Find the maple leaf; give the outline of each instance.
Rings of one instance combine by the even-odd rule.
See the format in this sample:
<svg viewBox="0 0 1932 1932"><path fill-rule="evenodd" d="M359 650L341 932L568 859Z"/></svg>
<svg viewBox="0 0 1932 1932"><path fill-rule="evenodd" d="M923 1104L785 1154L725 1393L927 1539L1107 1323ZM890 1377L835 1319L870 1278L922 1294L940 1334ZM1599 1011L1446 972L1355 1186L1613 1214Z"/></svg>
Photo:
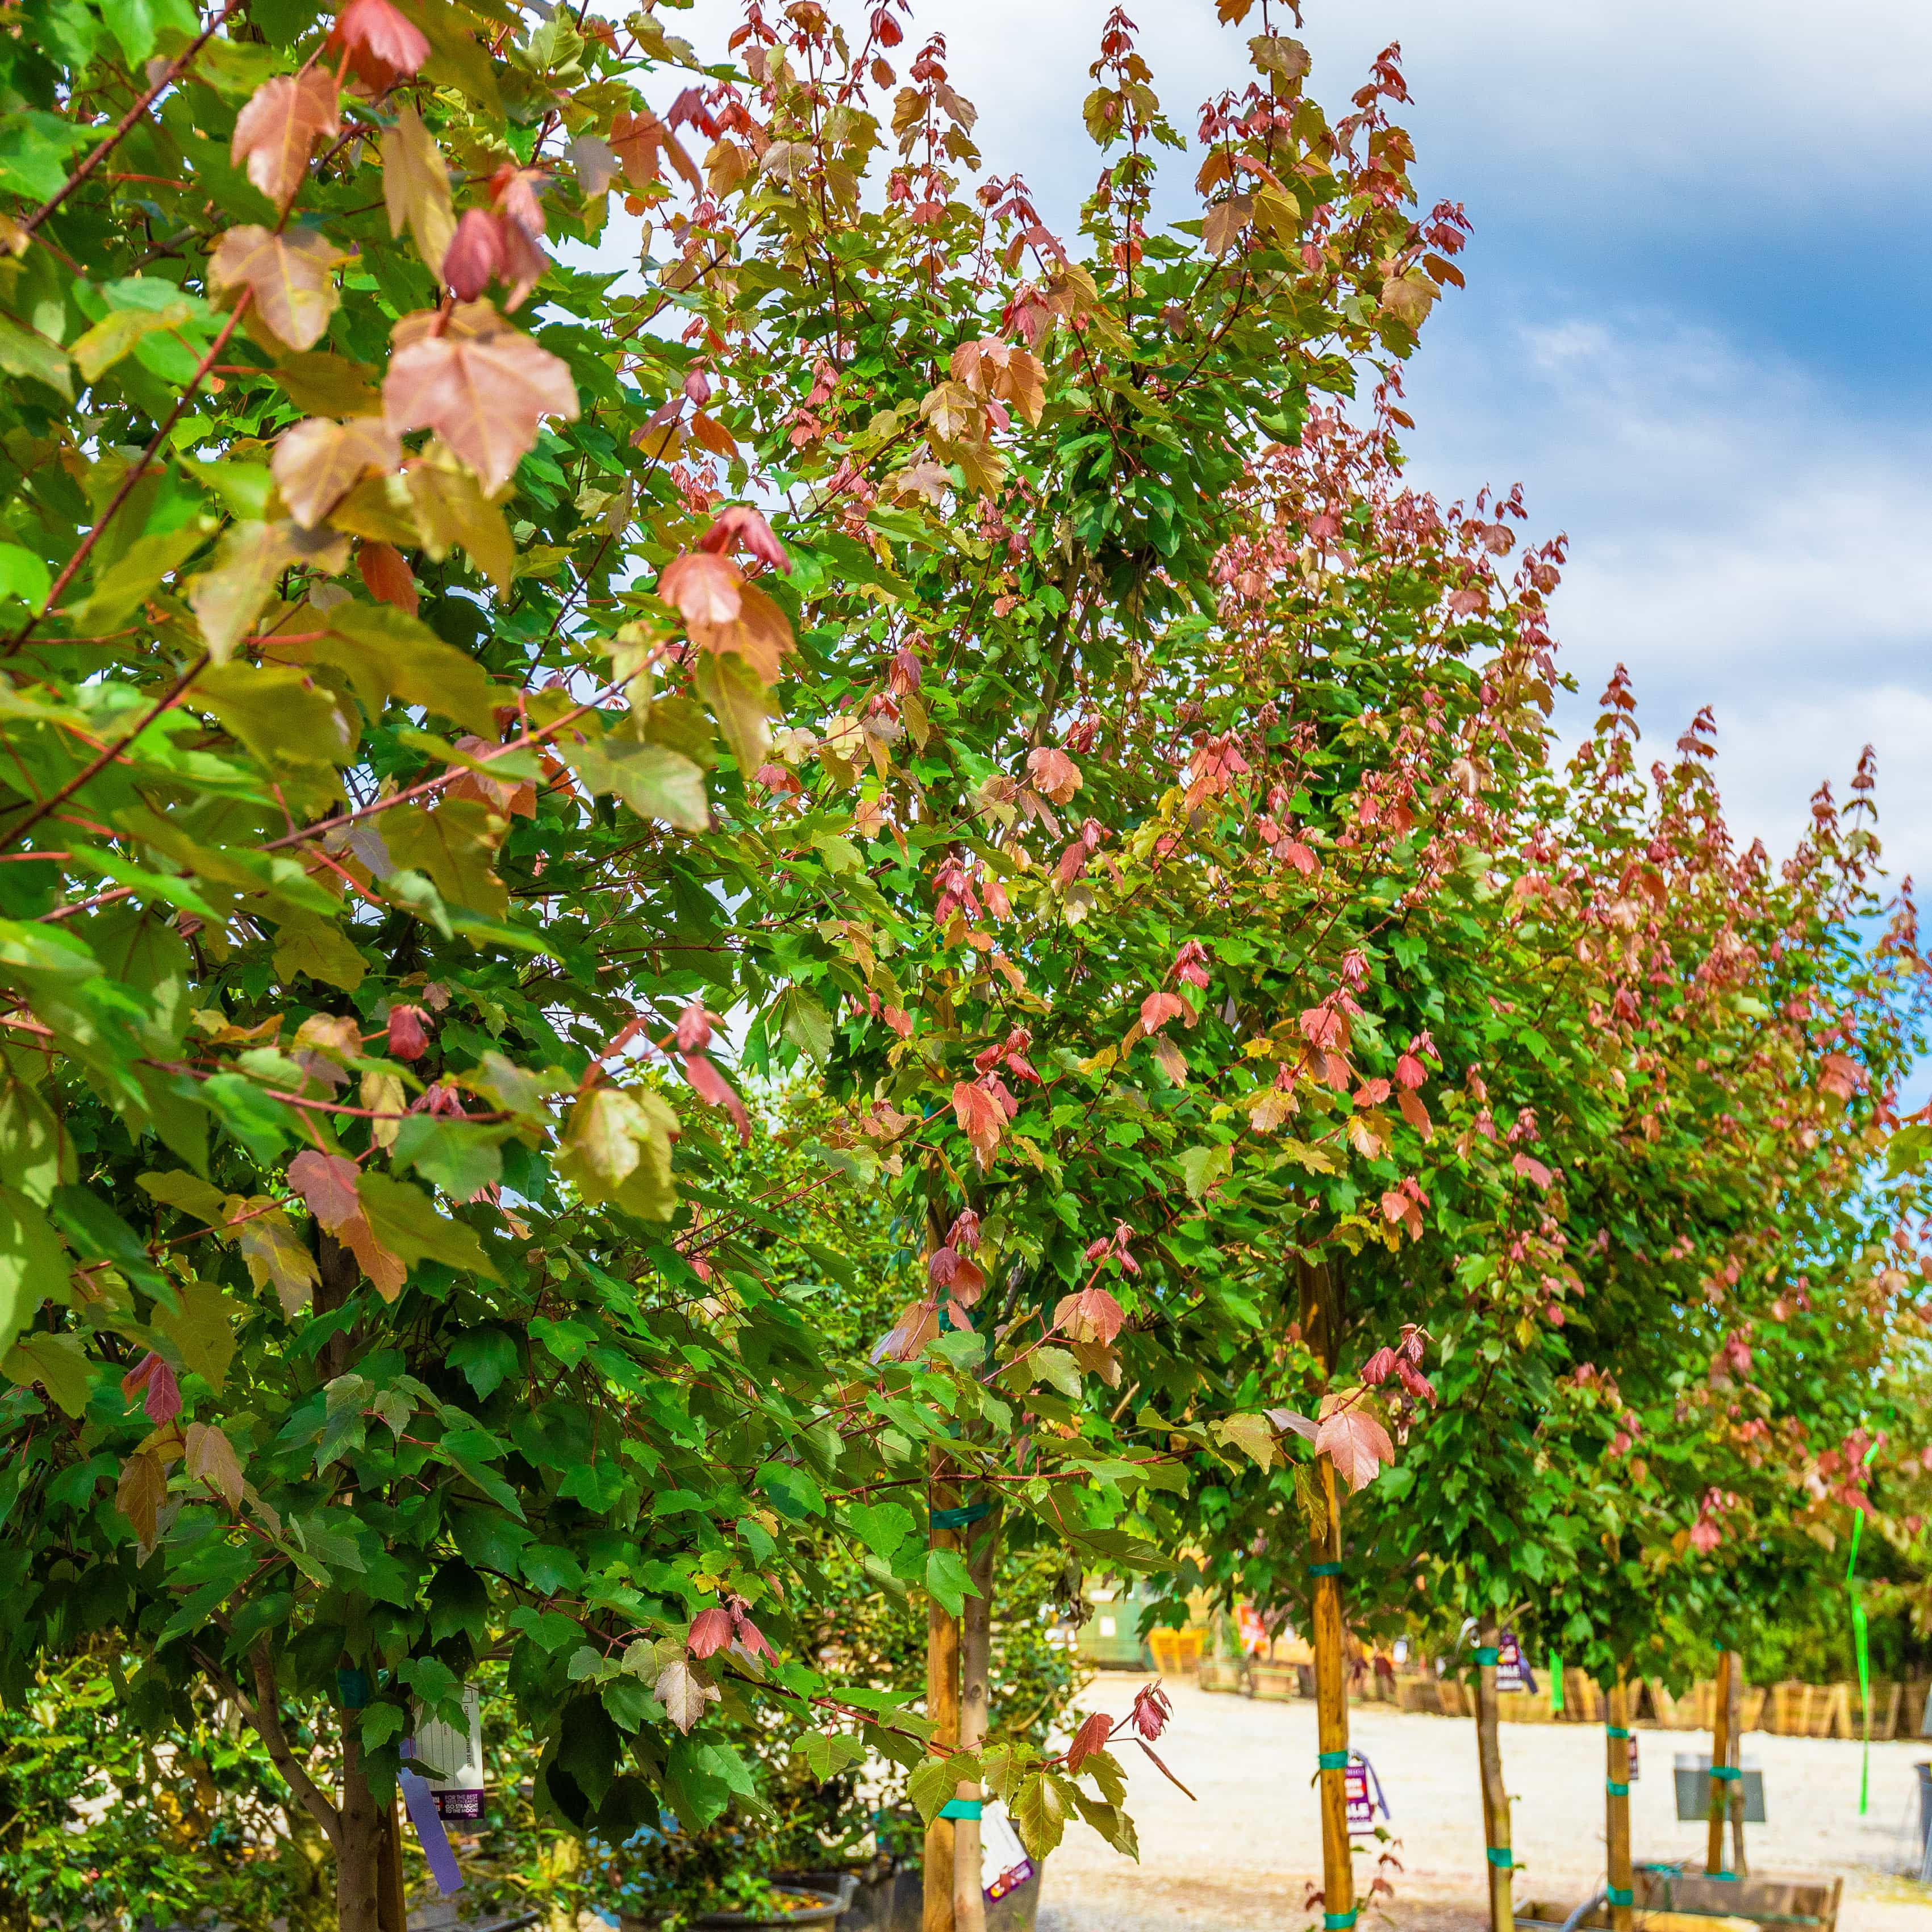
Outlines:
<svg viewBox="0 0 1932 1932"><path fill-rule="evenodd" d="M1404 1088L1396 1096L1398 1108L1406 1120L1426 1141L1432 1136L1432 1123L1426 1106L1418 1094Z"/></svg>
<svg viewBox="0 0 1932 1932"><path fill-rule="evenodd" d="M1113 1721L1106 1713L1096 1712L1089 1715L1076 1732L1065 1754L1068 1772L1076 1772L1087 1759L1106 1750L1113 1730Z"/></svg>
<svg viewBox="0 0 1932 1932"><path fill-rule="evenodd" d="M668 1717L682 1733L689 1733L702 1716L706 1702L721 1700L720 1690L682 1659L668 1662L658 1676L653 1689Z"/></svg>
<svg viewBox="0 0 1932 1932"><path fill-rule="evenodd" d="M297 1156L289 1165L288 1179L319 1224L354 1254L360 1268L386 1300L394 1301L406 1277L406 1267L401 1258L382 1246L369 1222L358 1190L361 1174L354 1161L310 1149Z"/></svg>
<svg viewBox="0 0 1932 1932"><path fill-rule="evenodd" d="M488 302L461 303L446 319L434 312L418 312L404 317L394 331L397 346L382 388L388 424L398 432L430 428L476 472L486 492L493 493L509 482L522 458L534 445L539 423L548 415L574 421L580 412L576 389L566 364L506 322Z"/></svg>
<svg viewBox="0 0 1932 1932"><path fill-rule="evenodd" d="M421 1058L428 1046L424 1022L427 1016L422 1007L399 1002L391 1007L387 1020L387 1048L394 1057L411 1061Z"/></svg>
<svg viewBox="0 0 1932 1932"><path fill-rule="evenodd" d="M262 320L278 338L293 350L308 350L320 339L338 304L338 294L329 271L350 257L323 237L311 230L298 229L280 235L250 224L228 230L220 236L207 267L210 286L219 290L247 287Z"/></svg>
<svg viewBox="0 0 1932 1932"><path fill-rule="evenodd" d="M244 167L249 180L279 208L285 208L303 183L314 143L319 138L333 138L340 132L338 88L329 70L317 65L295 76L277 76L264 82L242 108L236 119L231 141L231 161Z"/></svg>
<svg viewBox="0 0 1932 1932"><path fill-rule="evenodd" d="M286 1315L292 1316L307 1306L320 1278L312 1254L296 1237L287 1218L263 1197L248 1202L247 1209L255 1210L238 1227L237 1244L255 1286L274 1286Z"/></svg>
<svg viewBox="0 0 1932 1932"><path fill-rule="evenodd" d="M1082 772L1065 752L1054 748L1041 747L1032 751L1028 759L1028 772L1035 787L1055 803L1064 805L1070 802L1082 783Z"/></svg>
<svg viewBox="0 0 1932 1932"><path fill-rule="evenodd" d="M1513 1157L1512 1164L1514 1172L1530 1180L1540 1190L1546 1191L1552 1184L1554 1177L1550 1169L1543 1163L1526 1153L1520 1152Z"/></svg>
<svg viewBox="0 0 1932 1932"><path fill-rule="evenodd" d="M1144 1033L1152 1034L1171 1019L1193 1017L1186 1001L1178 994L1162 990L1150 993L1142 1002L1139 1012L1139 1022Z"/></svg>
<svg viewBox="0 0 1932 1932"><path fill-rule="evenodd" d="M1394 1448L1383 1425L1359 1404L1336 1402L1332 1410L1324 1401L1326 1413L1319 1424L1314 1444L1316 1452L1329 1455L1336 1472L1352 1491L1359 1492L1373 1481L1382 1465L1394 1461Z"/></svg>
<svg viewBox="0 0 1932 1932"><path fill-rule="evenodd" d="M413 617L420 608L420 593L408 563L398 550L387 543L364 542L357 554L358 571L365 585L376 599ZM452 788L452 795L461 795L460 788Z"/></svg>
<svg viewBox="0 0 1932 1932"><path fill-rule="evenodd" d="M741 544L754 558L789 573L792 568L791 560L762 514L754 507L730 506L721 512L700 542L700 551L720 555L735 544Z"/></svg>
<svg viewBox="0 0 1932 1932"><path fill-rule="evenodd" d="M347 50L350 69L377 95L387 92L399 80L416 75L430 56L430 44L422 33L388 0L349 0L331 31L324 49L334 53Z"/></svg>
<svg viewBox="0 0 1932 1932"><path fill-rule="evenodd" d="M1096 1342L1110 1346L1123 1327L1126 1316L1118 1302L1107 1290L1094 1285L1063 1298L1055 1308L1054 1325L1076 1342Z"/></svg>
<svg viewBox="0 0 1932 1932"><path fill-rule="evenodd" d="M189 1474L210 1484L234 1509L239 1510L244 1495L242 1466L232 1443L219 1426L198 1422L190 1424L186 1432L185 1464Z"/></svg>
<svg viewBox="0 0 1932 1932"><path fill-rule="evenodd" d="M663 602L676 609L688 626L722 626L737 620L742 608L743 578L739 566L729 559L703 550L680 556L665 566L658 578L656 592Z"/></svg>
<svg viewBox="0 0 1932 1932"><path fill-rule="evenodd" d="M406 223L420 256L433 274L442 277L446 256L456 226L447 167L439 147L413 107L406 104L398 108L396 123L382 136L382 187L392 238L400 236Z"/></svg>
<svg viewBox="0 0 1932 1932"><path fill-rule="evenodd" d="M1160 1736L1173 1714L1171 1703L1156 1680L1143 1687L1135 1697L1132 1713L1133 1726L1142 1738L1150 1741Z"/></svg>
<svg viewBox="0 0 1932 1932"><path fill-rule="evenodd" d="M160 1457L153 1450L142 1449L130 1455L124 1466L116 1487L116 1506L136 1530L138 1552L143 1560L153 1551L158 1538L158 1513L166 1496L166 1473Z"/></svg>
<svg viewBox="0 0 1932 1932"><path fill-rule="evenodd" d="M122 1380L122 1394L131 1399L140 1394L148 1418L158 1426L164 1426L180 1414L182 1403L174 1370L158 1354L151 1351Z"/></svg>
<svg viewBox="0 0 1932 1932"><path fill-rule="evenodd" d="M693 1088L706 1103L723 1108L731 1118L737 1130L742 1146L749 1146L752 1136L748 1118L744 1103L712 1061L702 1053L694 1052L682 1056L682 1065Z"/></svg>
<svg viewBox="0 0 1932 1932"><path fill-rule="evenodd" d="M1006 1114L998 1099L982 1084L962 1082L956 1084L952 1098L956 1121L973 1145L980 1167L987 1167L1005 1132Z"/></svg>
<svg viewBox="0 0 1932 1932"><path fill-rule="evenodd" d="M712 1607L700 1612L693 1620L688 1631L687 1644L692 1656L706 1659L724 1648L733 1640L732 1619L726 1608Z"/></svg>
<svg viewBox="0 0 1932 1932"><path fill-rule="evenodd" d="M894 1326L874 1348L870 1358L874 1364L882 1360L914 1360L938 1330L937 1302L928 1300L910 1303L902 1309Z"/></svg>
<svg viewBox="0 0 1932 1932"><path fill-rule="evenodd" d="M311 417L294 425L278 439L271 461L271 472L293 519L304 529L319 525L365 472L394 470L401 459L399 439L378 418L358 417L345 424Z"/></svg>

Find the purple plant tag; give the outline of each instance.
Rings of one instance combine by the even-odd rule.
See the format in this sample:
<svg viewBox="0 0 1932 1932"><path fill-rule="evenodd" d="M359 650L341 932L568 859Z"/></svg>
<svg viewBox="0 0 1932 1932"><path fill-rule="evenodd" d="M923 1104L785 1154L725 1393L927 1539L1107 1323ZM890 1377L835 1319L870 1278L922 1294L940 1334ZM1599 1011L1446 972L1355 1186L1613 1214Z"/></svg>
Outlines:
<svg viewBox="0 0 1932 1932"><path fill-rule="evenodd" d="M442 1894L446 1896L463 1888L464 1880L428 1780L406 1768L398 1773L405 1804L430 1868Z"/></svg>

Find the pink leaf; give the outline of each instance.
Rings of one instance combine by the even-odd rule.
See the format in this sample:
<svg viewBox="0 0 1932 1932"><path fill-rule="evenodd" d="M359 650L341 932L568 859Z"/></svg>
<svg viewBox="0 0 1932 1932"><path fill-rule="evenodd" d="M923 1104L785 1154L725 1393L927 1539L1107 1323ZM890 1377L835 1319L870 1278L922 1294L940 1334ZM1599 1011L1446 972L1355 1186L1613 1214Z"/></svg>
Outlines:
<svg viewBox="0 0 1932 1932"><path fill-rule="evenodd" d="M723 1607L712 1607L700 1612L693 1620L688 1634L687 1646L692 1655L700 1659L709 1658L733 1641L733 1621L729 1612Z"/></svg>
<svg viewBox="0 0 1932 1932"><path fill-rule="evenodd" d="M1068 1771L1076 1772L1086 1759L1105 1751L1112 1732L1113 1720L1104 1712L1094 1712L1088 1718L1076 1733L1066 1754L1066 1762Z"/></svg>
<svg viewBox="0 0 1932 1932"><path fill-rule="evenodd" d="M389 1051L398 1058L411 1061L421 1058L426 1050L428 1041L424 1024L426 1016L422 1009L412 1005L400 1004L392 1006L388 1019L388 1045Z"/></svg>
<svg viewBox="0 0 1932 1932"><path fill-rule="evenodd" d="M1340 1407L1322 1421L1314 1442L1317 1454L1328 1454L1336 1472L1353 1491L1359 1492L1373 1481L1381 1466L1394 1462L1394 1448L1384 1427L1362 1407Z"/></svg>
<svg viewBox="0 0 1932 1932"><path fill-rule="evenodd" d="M122 1379L122 1394L130 1398L143 1394L143 1406L151 1420L158 1426L164 1426L179 1414L182 1405L176 1373L161 1357L151 1351Z"/></svg>

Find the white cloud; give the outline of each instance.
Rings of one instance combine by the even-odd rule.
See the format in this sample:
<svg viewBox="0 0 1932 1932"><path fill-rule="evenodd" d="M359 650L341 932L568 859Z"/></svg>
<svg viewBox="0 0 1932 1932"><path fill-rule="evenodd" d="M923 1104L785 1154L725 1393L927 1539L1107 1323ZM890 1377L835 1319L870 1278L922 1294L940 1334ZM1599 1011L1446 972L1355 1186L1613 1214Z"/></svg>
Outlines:
<svg viewBox="0 0 1932 1932"><path fill-rule="evenodd" d="M1874 418L1852 399L1783 358L1747 354L1711 330L1687 328L1659 314L1516 320L1494 314L1460 326L1450 313L1410 384L1419 424L1414 473L1446 495L1523 480L1534 531L1569 530L1571 557L1552 610L1565 662L1583 687L1566 716L1580 720L1618 661L1632 670L1650 742L1666 751L1689 716L1708 702L1719 717L1723 784L1735 829L1785 850L1802 827L1811 790L1828 776L1840 794L1864 743L1879 749L1881 827L1898 866L1932 878L1932 763L1923 757L1932 705L1932 436L1912 422Z"/></svg>

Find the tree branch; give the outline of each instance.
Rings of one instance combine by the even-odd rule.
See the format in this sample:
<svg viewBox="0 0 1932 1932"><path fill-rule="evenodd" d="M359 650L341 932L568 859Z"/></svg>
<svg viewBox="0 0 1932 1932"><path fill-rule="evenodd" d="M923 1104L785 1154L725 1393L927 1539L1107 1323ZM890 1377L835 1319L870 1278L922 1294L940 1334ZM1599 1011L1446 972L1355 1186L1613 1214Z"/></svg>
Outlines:
<svg viewBox="0 0 1932 1932"><path fill-rule="evenodd" d="M263 1742L271 1758L292 1792L326 1835L338 1857L343 1849L339 1811L314 1782L290 1744L280 1723L272 1666L266 1640L260 1640L250 1653L257 1696L252 1705L235 1680L217 1661L198 1648L194 1653L208 1675L236 1704Z"/></svg>

